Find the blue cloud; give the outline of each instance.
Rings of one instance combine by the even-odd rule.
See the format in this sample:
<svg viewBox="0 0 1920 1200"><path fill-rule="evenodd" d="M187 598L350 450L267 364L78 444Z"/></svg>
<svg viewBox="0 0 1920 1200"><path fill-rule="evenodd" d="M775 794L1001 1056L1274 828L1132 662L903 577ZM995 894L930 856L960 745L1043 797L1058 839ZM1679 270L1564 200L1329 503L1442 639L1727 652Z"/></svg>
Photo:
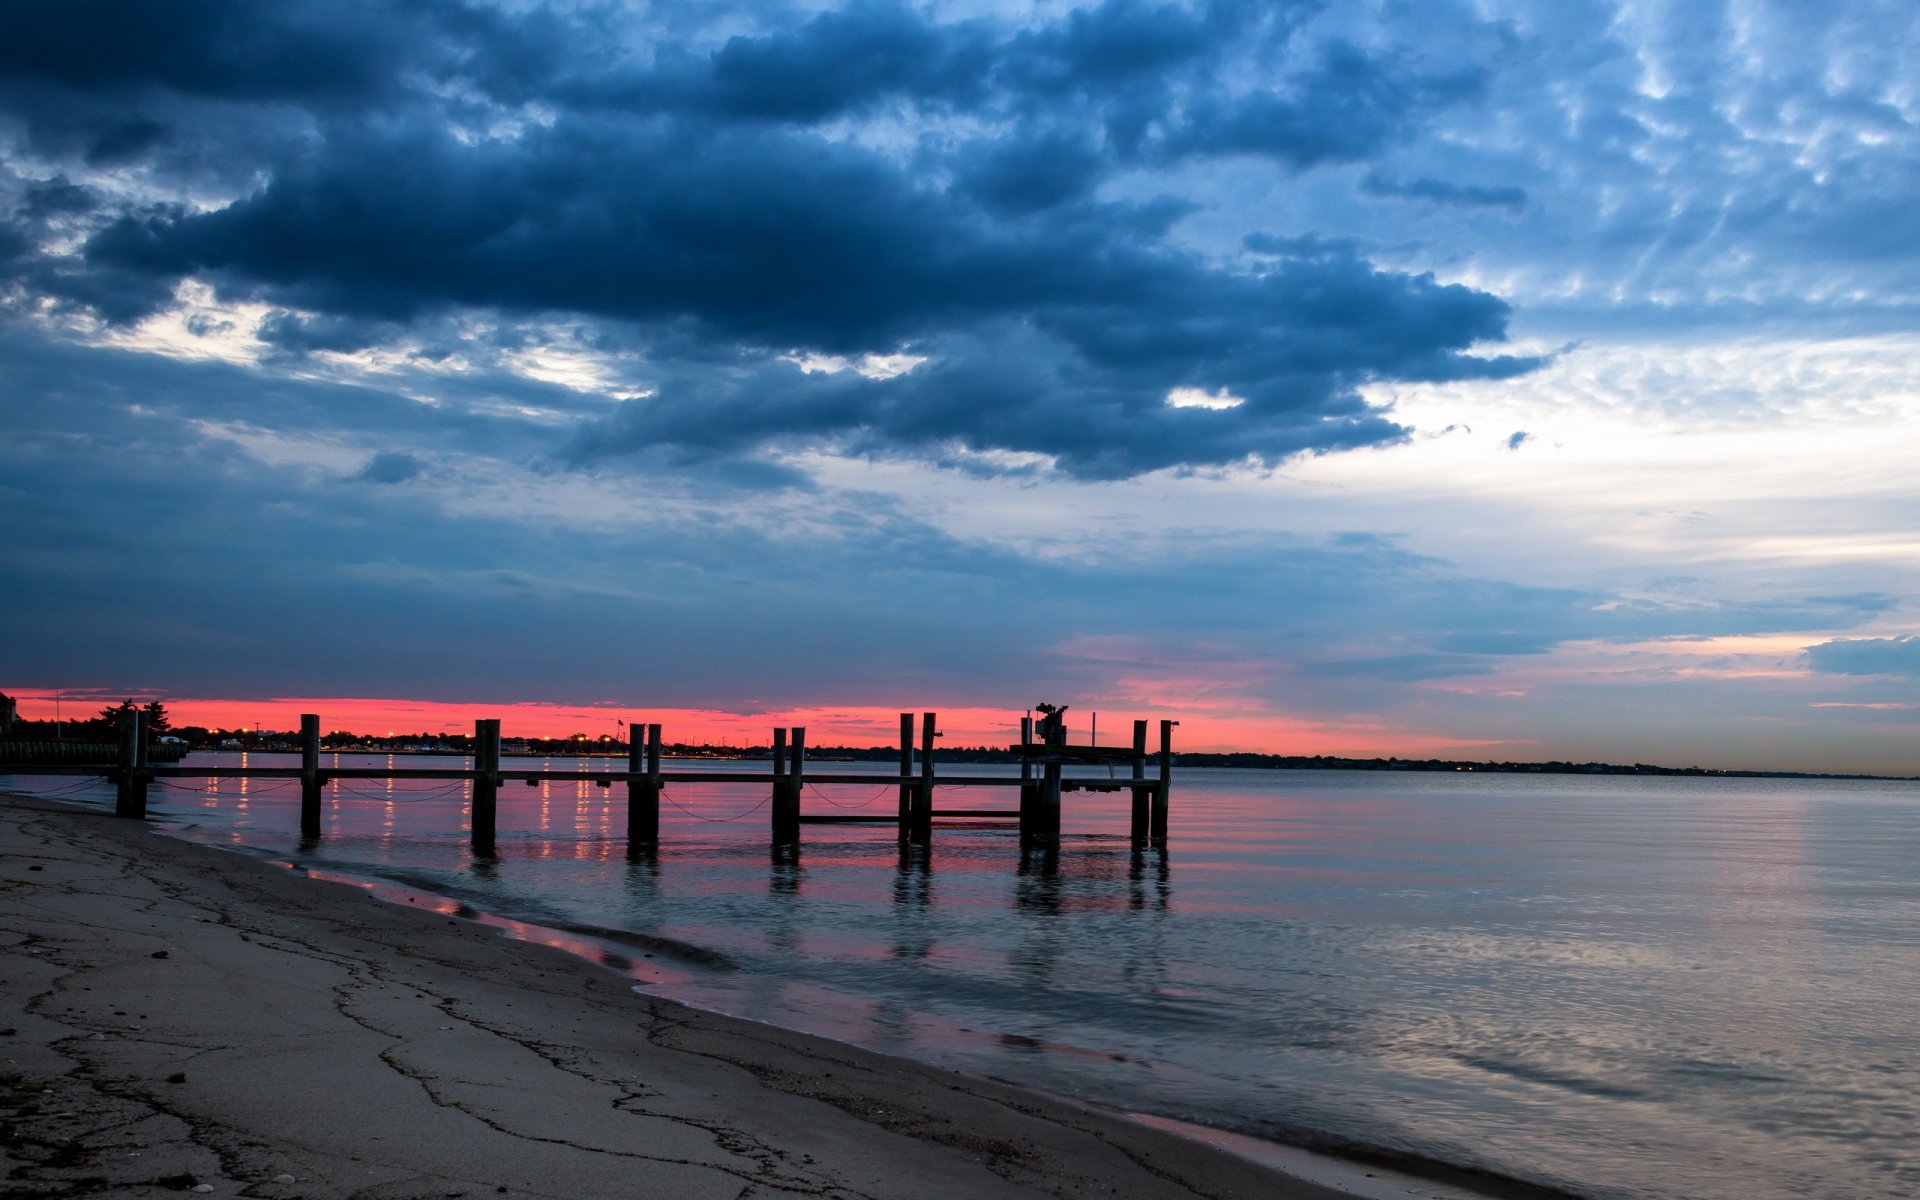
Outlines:
<svg viewBox="0 0 1920 1200"><path fill-rule="evenodd" d="M403 483L420 477L426 469L421 460L412 454L400 452L381 452L370 458L355 478L366 482L378 484L394 484Z"/></svg>
<svg viewBox="0 0 1920 1200"><path fill-rule="evenodd" d="M1806 652L1809 666L1816 672L1847 675L1886 675L1920 679L1920 636L1908 635L1888 638L1839 639L1809 647Z"/></svg>
<svg viewBox="0 0 1920 1200"><path fill-rule="evenodd" d="M1517 211L1526 207L1529 199L1525 189L1515 186L1487 186L1455 183L1428 177L1421 177L1409 180L1393 178L1374 170L1364 177L1360 186L1362 193L1373 196L1421 200L1457 207L1497 207Z"/></svg>

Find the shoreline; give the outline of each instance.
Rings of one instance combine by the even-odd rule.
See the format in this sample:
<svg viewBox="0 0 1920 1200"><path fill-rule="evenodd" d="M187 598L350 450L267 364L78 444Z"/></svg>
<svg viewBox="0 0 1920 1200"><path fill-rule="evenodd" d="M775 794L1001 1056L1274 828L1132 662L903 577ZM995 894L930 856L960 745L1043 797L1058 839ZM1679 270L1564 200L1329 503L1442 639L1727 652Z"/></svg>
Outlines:
<svg viewBox="0 0 1920 1200"><path fill-rule="evenodd" d="M610 969L564 950L501 936L498 926L380 900L362 886L308 878L269 862L157 833L95 810L6 792L0 795L0 930L9 964L3 989L16 1026L0 1042L14 1118L6 1137L12 1184L156 1197L196 1189L264 1196L624 1195L640 1189L682 1196L831 1195L1268 1196L1315 1200L1367 1194L1464 1195L1413 1177L1317 1183L1210 1143L1084 1104L650 996Z"/></svg>
<svg viewBox="0 0 1920 1200"><path fill-rule="evenodd" d="M964 1078L976 1078L1105 1114L1209 1146L1299 1180L1321 1184L1357 1200L1397 1200L1409 1196L1433 1200L1579 1200L1569 1194L1436 1160L1422 1160L1411 1168L1403 1158L1361 1147L1344 1155L1144 1111L1121 1108L997 1076L979 1075L900 1055L885 1054L817 1030L782 1025L680 999L648 989L630 954L640 947L657 968L654 954L698 964L714 953L690 944L589 927L545 925L475 908L469 904L399 882L304 865L242 849L238 853L306 878L360 889L390 904L409 904L483 924L506 938L555 949L629 980L637 994L736 1021L812 1037Z"/></svg>

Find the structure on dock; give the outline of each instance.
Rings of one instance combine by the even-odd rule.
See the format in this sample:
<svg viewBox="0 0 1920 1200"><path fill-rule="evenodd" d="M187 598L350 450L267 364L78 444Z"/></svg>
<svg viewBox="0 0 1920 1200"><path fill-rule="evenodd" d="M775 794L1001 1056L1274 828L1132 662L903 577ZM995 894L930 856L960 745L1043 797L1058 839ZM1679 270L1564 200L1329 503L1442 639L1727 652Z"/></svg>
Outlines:
<svg viewBox="0 0 1920 1200"><path fill-rule="evenodd" d="M1008 748L1019 760L1019 776L936 773L934 743L939 734L935 712L920 714L916 760L914 713L901 713L899 775L808 772L805 727L774 729L770 773L663 768L660 723L631 723L625 771L503 768L500 720L477 719L470 767L322 767L320 716L301 715L299 767L163 766L151 762L142 712L129 713L121 720L118 762L108 775L116 785L116 814L127 818L145 818L149 785L155 779L186 777L299 780L301 796L299 829L303 838L321 837L322 791L330 781L354 779L466 780L472 783L470 810L471 842L476 853L492 854L496 837L499 790L504 782L591 781L603 786L622 783L627 792L626 837L629 855L644 854L660 843L660 801L666 784L764 784L770 787L771 837L776 847L798 844L804 824L894 822L903 842L929 842L935 819L1017 819L1023 846L1056 846L1060 836L1062 794L1070 791L1131 793L1131 835L1138 842L1161 841L1167 837L1174 721L1161 720L1157 756L1147 751L1149 721L1134 720L1131 747L1068 744L1064 707L1044 705L1021 719L1021 742ZM893 817L803 811L805 787L831 784L898 785L898 808ZM936 790L952 788L1018 788L1018 808L935 808ZM1065 769L1076 766L1128 768L1125 778L1067 777ZM98 768L49 768L49 773L98 773ZM1156 758L1154 775L1146 772L1150 758Z"/></svg>

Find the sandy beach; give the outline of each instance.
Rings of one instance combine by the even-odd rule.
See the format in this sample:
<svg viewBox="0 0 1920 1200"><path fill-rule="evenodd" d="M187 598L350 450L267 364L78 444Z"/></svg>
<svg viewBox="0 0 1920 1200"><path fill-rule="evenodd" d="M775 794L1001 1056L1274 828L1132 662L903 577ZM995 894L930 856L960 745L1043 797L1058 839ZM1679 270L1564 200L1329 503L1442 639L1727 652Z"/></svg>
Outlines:
<svg viewBox="0 0 1920 1200"><path fill-rule="evenodd" d="M557 950L508 939L483 924L410 909L237 855L156 835L138 824L33 798L0 795L0 993L1 1119L10 1195L242 1195L259 1197L656 1196L979 1197L983 1196L1274 1197L1327 1200L1342 1194L1205 1146L1065 1101L639 995L617 974Z"/></svg>

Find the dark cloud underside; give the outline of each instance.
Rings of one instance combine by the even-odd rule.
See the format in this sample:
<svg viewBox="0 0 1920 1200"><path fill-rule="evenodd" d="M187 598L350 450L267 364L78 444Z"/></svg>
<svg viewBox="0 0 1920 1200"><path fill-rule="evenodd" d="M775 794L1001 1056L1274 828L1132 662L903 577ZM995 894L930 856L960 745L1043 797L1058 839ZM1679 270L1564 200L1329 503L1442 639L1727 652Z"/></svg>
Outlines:
<svg viewBox="0 0 1920 1200"><path fill-rule="evenodd" d="M1109 193L1109 181L1222 156L1261 159L1287 171L1372 155L1482 91L1480 65L1427 60L1412 43L1363 46L1306 30L1312 6L1102 4L1030 27L936 17L877 2L815 14L771 14L759 29L723 37L701 33L699 9L516 13L450 0L381 5L109 2L11 5L0 19L0 102L40 172L112 167L128 184L108 192L71 188L51 216L56 176L16 168L19 199L0 252L20 291L126 323L168 307L183 279L276 307L257 334L287 356L403 342L418 324L465 311L507 321L584 317L653 363L645 398L578 432L568 453L582 460L644 448L747 455L800 436L881 453L1030 452L1085 478L1251 462L1396 439L1404 431L1358 400L1369 381L1494 378L1529 370L1536 360L1466 353L1505 336L1508 306L1487 293L1373 266L1350 247L1223 263L1182 244L1173 227L1188 208L1169 196ZM802 375L789 356L905 353L927 363L896 379ZM1169 390L1226 390L1245 402L1231 410L1170 410Z"/></svg>

